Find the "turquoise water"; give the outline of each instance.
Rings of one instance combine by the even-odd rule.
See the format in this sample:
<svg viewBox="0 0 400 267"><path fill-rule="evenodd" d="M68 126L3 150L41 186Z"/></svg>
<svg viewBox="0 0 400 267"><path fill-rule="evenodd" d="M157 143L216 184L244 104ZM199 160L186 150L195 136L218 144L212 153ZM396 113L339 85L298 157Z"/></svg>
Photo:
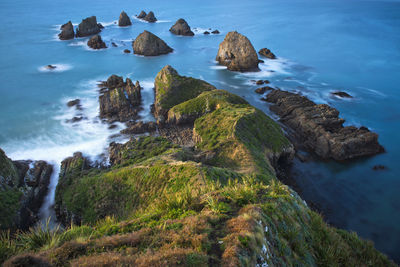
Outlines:
<svg viewBox="0 0 400 267"><path fill-rule="evenodd" d="M255 93L251 79L269 79L273 85L284 89L302 92L318 103L327 103L337 108L348 125L366 126L380 134L380 141L388 152L377 156L346 164L327 162L300 163L296 161L294 165L295 179L306 201L317 203L329 222L346 229L353 230L363 237L373 240L378 248L400 263L400 168L398 162L400 158L400 114L398 85L400 81L400 1L395 1L325 0L291 1L274 0L268 1L137 1L130 3L123 1L70 1L66 4L48 0L29 1L1 0L0 5L0 145L12 159L44 159L57 164L75 151L81 151L95 159L104 152L111 136L119 131L124 125L110 131L97 117L98 109L96 81L104 79L114 73L140 81L144 89L144 110L141 114L144 120L152 120L148 110L153 98L152 83L157 72L166 64L170 64L182 74L204 79L218 87L245 97L249 102L269 114L268 106ZM225 34L234 29L248 37L257 50L263 47L269 47L280 59L261 64L262 72L245 74L233 73L216 65L214 59ZM99 22L106 26L101 35L110 48L103 51L91 51L85 46L86 38L58 42L56 36L60 25L70 20L75 24L90 15L96 15ZM144 30L149 30L163 39L176 50L172 54L151 58L122 54L123 49L131 49L131 40ZM143 10L155 12L160 23L151 24L132 19L133 27L121 28L114 25L122 9L132 16ZM167 30L180 17L185 18L191 27L200 29L193 38L172 36ZM78 114L75 110L66 108L66 101L80 97L84 109L82 113L87 119L72 125L64 122ZM343 90L356 97L351 100L332 98L329 93L334 90ZM49 194L42 217L48 217L53 195ZM201 32L209 28L218 29L222 34L205 36ZM57 64L60 71L48 72L42 68L49 64ZM386 171L374 171L370 168L378 163L388 167ZM52 181L52 193L57 182L56 175ZM111 47L111 40L118 44L118 48Z"/></svg>

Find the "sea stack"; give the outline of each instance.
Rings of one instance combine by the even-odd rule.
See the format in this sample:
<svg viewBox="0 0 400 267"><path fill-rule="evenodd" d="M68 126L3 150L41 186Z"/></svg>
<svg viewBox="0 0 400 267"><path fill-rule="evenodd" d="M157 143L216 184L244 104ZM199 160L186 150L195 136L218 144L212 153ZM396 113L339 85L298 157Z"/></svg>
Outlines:
<svg viewBox="0 0 400 267"><path fill-rule="evenodd" d="M84 37L96 34L100 32L102 26L99 26L99 24L97 22L96 16L92 16L82 20L77 29L76 36L79 37Z"/></svg>
<svg viewBox="0 0 400 267"><path fill-rule="evenodd" d="M227 66L228 69L232 71L239 71L243 72L250 71L259 71L258 64L258 57L256 51L251 43L248 38L241 34L235 31L228 33L225 37L224 41L219 45L218 53L216 59L221 65Z"/></svg>
<svg viewBox="0 0 400 267"><path fill-rule="evenodd" d="M151 10L143 19L151 23L153 23L157 21L157 20L153 12Z"/></svg>
<svg viewBox="0 0 400 267"><path fill-rule="evenodd" d="M91 37L87 43L87 45L93 49L102 49L107 48L106 44L105 44L100 35L96 35L92 37Z"/></svg>
<svg viewBox="0 0 400 267"><path fill-rule="evenodd" d="M147 56L156 56L164 54L167 54L173 51L173 49L167 45L164 41L155 35L150 32L146 31L145 31L139 35L132 44L133 49L135 54Z"/></svg>
<svg viewBox="0 0 400 267"><path fill-rule="evenodd" d="M189 36L193 36L194 34L191 30L189 25L188 24L184 19L181 18L176 21L176 23L168 30L172 33L176 35Z"/></svg>
<svg viewBox="0 0 400 267"><path fill-rule="evenodd" d="M130 26L132 24L130 19L128 15L123 11L122 11L119 17L119 20L118 25L122 27L123 26Z"/></svg>
<svg viewBox="0 0 400 267"><path fill-rule="evenodd" d="M73 39L74 37L74 29L71 21L66 22L68 23L62 25L60 29L61 29L61 33L58 34L60 40L66 40Z"/></svg>
<svg viewBox="0 0 400 267"><path fill-rule="evenodd" d="M270 50L266 48L261 48L263 49L260 49L258 53L263 56L270 59L276 59L276 57Z"/></svg>
<svg viewBox="0 0 400 267"><path fill-rule="evenodd" d="M146 16L147 15L145 11L142 10L141 13L136 17L140 19L144 19Z"/></svg>

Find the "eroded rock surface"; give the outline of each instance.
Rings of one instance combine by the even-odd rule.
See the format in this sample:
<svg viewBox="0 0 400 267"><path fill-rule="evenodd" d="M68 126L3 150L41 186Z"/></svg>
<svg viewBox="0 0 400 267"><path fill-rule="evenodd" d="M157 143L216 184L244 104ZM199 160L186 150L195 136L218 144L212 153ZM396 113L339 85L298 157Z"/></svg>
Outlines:
<svg viewBox="0 0 400 267"><path fill-rule="evenodd" d="M139 35L132 44L134 54L137 54L147 56L156 56L160 55L167 54L173 51L173 49L167 45L164 41L155 35L150 32L146 31L145 31Z"/></svg>
<svg viewBox="0 0 400 267"><path fill-rule="evenodd" d="M95 35L88 40L87 45L91 48L96 50L100 49L104 49L108 47L106 46L105 42L102 39L100 35Z"/></svg>
<svg viewBox="0 0 400 267"><path fill-rule="evenodd" d="M193 36L194 34L191 30L189 25L188 24L184 19L181 18L176 21L176 23L168 30L172 33L177 35L188 36Z"/></svg>
<svg viewBox="0 0 400 267"><path fill-rule="evenodd" d="M78 26L78 27L76 31L76 36L79 37L83 37L92 35L96 34L100 32L103 26L99 25L97 22L96 16L92 16L87 18L82 20L82 21Z"/></svg>
<svg viewBox="0 0 400 267"><path fill-rule="evenodd" d="M74 30L73 25L71 21L66 22L68 23L62 25L60 29L61 29L61 33L58 34L60 40L66 40L73 39L75 34L74 35Z"/></svg>
<svg viewBox="0 0 400 267"><path fill-rule="evenodd" d="M128 15L123 11L122 11L119 17L118 25L121 26L128 26L132 25L131 21Z"/></svg>

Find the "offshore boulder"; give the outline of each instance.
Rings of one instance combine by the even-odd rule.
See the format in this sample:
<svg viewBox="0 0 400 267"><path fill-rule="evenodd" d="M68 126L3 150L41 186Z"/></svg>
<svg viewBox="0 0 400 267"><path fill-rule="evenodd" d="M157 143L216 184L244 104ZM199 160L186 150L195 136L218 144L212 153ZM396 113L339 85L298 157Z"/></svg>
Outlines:
<svg viewBox="0 0 400 267"><path fill-rule="evenodd" d="M173 49L167 45L164 41L155 35L150 32L146 31L142 33L133 41L132 46L135 54L147 56L156 56L160 55L167 54L173 51Z"/></svg>
<svg viewBox="0 0 400 267"><path fill-rule="evenodd" d="M157 21L157 19L152 11L151 11L142 19L148 22L153 23Z"/></svg>
<svg viewBox="0 0 400 267"><path fill-rule="evenodd" d="M118 26L128 26L132 25L131 21L128 15L123 11L122 11L119 17Z"/></svg>
<svg viewBox="0 0 400 267"><path fill-rule="evenodd" d="M96 35L92 37L88 40L87 45L91 48L96 50L100 49L104 49L108 47L106 45L105 43L102 39L100 35L96 34L98 35Z"/></svg>
<svg viewBox="0 0 400 267"><path fill-rule="evenodd" d="M73 39L75 34L74 35L74 30L73 25L71 21L66 22L68 23L62 25L60 29L61 31L62 32L58 34L60 40L66 40Z"/></svg>
<svg viewBox="0 0 400 267"><path fill-rule="evenodd" d="M259 63L256 51L251 43L248 38L241 34L235 31L228 33L225 37L224 41L219 45L219 49L216 57L216 61L220 64L226 66L229 70L234 71L239 71L243 72L250 71L259 71L258 64Z"/></svg>
<svg viewBox="0 0 400 267"><path fill-rule="evenodd" d="M168 30L172 33L176 35L189 36L193 36L194 34L191 30L189 25L188 24L184 19L181 18L176 21L176 23Z"/></svg>
<svg viewBox="0 0 400 267"><path fill-rule="evenodd" d="M87 18L82 20L82 21L78 26L76 33L76 36L79 37L84 37L96 34L100 32L102 27L100 23L99 25L97 22L96 16L92 16Z"/></svg>
<svg viewBox="0 0 400 267"><path fill-rule="evenodd" d="M261 49L260 49L258 53L263 56L270 59L276 59L276 56L269 50L271 49L263 48Z"/></svg>

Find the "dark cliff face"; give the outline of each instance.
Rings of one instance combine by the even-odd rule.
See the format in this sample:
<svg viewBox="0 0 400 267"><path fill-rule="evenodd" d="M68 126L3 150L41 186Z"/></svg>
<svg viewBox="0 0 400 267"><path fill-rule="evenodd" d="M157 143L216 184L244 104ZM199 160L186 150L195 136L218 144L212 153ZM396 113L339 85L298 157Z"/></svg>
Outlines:
<svg viewBox="0 0 400 267"><path fill-rule="evenodd" d="M0 221L0 229L15 228L26 229L34 224L38 219L38 213L40 208L47 193L53 167L44 161L16 161L12 162L0 148L0 212L2 215Z"/></svg>

